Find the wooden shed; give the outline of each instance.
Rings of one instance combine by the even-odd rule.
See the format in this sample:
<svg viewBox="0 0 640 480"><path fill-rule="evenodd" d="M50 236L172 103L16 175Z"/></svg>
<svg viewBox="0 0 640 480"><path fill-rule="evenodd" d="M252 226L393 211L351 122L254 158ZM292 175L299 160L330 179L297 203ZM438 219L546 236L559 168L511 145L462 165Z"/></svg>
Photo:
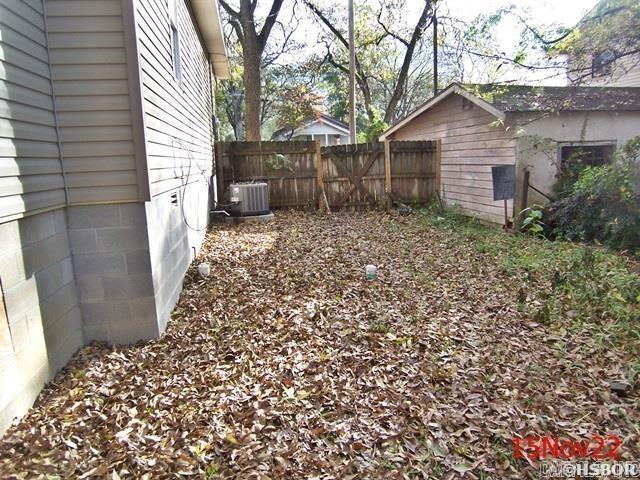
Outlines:
<svg viewBox="0 0 640 480"><path fill-rule="evenodd" d="M508 212L511 217L528 205L545 202L566 159L579 147L584 162L596 164L612 160L615 148L640 133L640 87L582 87L578 86L552 87L483 84L464 85L455 82L383 133L379 140L442 140L440 189L443 200L449 206L458 205L463 213L496 223L504 222L503 201L493 201L491 166L516 164L517 188L516 201L508 201ZM527 205L522 204L523 173L529 170L531 187L527 189Z"/></svg>

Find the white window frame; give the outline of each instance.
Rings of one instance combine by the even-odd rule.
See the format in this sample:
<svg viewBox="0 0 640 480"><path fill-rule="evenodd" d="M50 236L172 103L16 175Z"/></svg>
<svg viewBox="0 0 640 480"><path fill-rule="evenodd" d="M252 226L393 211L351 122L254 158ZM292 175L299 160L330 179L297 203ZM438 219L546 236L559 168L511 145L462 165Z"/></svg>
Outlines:
<svg viewBox="0 0 640 480"><path fill-rule="evenodd" d="M177 0L168 0L168 13L170 29L170 40L172 69L174 78L177 82L181 82L182 76L181 48L178 16L177 11Z"/></svg>

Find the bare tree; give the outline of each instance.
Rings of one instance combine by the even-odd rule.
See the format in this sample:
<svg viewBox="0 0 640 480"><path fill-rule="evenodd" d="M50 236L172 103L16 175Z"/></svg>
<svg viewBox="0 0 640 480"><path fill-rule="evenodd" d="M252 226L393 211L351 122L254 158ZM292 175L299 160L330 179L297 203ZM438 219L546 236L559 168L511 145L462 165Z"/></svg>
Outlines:
<svg viewBox="0 0 640 480"><path fill-rule="evenodd" d="M384 38L391 37L405 47L403 60L391 89L391 95L384 110L384 122L389 123L395 118L396 110L406 90L407 82L416 49L425 31L429 26L433 18L433 5L431 0L425 0L423 9L414 28L411 32L411 36L407 38L393 31L391 27L384 22L380 10L377 20L382 29L382 33L376 38L371 43L380 43ZM365 71L357 51L355 65L356 73L356 82L363 98L365 109L370 120L374 121L375 113L370 82L372 77L371 73ZM334 20L311 0L304 0L304 3L320 22L325 25L328 30L343 47L348 51L349 44L347 39ZM348 73L348 66L335 56L327 44L325 60L339 70Z"/></svg>

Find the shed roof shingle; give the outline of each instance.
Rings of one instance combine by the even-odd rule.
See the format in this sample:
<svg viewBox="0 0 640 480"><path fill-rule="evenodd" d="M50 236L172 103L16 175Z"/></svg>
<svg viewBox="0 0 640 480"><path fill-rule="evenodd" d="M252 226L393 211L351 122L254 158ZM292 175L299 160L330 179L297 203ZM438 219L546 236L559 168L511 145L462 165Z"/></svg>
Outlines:
<svg viewBox="0 0 640 480"><path fill-rule="evenodd" d="M513 85L475 84L465 84L461 87L491 104L503 112L552 111L621 111L640 110L640 87L625 87L571 86L557 87Z"/></svg>

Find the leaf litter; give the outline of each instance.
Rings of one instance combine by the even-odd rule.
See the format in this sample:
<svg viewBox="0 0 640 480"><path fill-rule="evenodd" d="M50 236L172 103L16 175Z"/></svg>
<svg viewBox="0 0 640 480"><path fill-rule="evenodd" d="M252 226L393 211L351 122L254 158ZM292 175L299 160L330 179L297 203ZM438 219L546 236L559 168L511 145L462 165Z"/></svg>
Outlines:
<svg viewBox="0 0 640 480"><path fill-rule="evenodd" d="M513 458L513 436L552 434L578 439L612 432L623 438L622 460L640 459L639 406L637 390L620 397L609 389L612 373L623 371L631 360L627 351L613 347L603 348L589 336L541 325L522 315L516 308L519 280L502 272L494 258L478 253L471 244L448 231L424 224L418 218L376 213L340 213L329 216L281 211L273 223L212 228L196 263L211 262L211 276L202 279L194 266L188 271L182 295L163 338L142 344L115 347L94 343L82 349L42 392L34 408L0 440L0 471L3 477L153 478L537 478L537 463ZM367 282L364 271L366 264L376 264L378 279Z"/></svg>

